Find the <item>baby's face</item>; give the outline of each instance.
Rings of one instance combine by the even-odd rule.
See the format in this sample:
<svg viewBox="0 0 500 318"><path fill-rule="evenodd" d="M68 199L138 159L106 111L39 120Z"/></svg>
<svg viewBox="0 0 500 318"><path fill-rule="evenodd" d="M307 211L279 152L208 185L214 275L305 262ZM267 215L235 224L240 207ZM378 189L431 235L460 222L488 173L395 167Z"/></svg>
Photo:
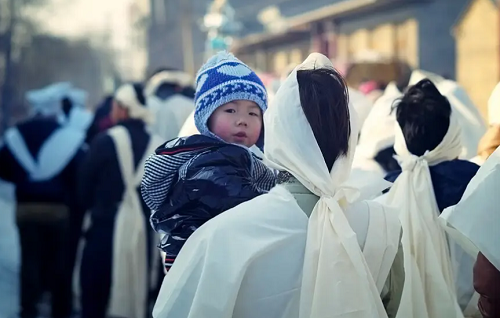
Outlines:
<svg viewBox="0 0 500 318"><path fill-rule="evenodd" d="M243 145L247 147L251 147L258 141L262 128L262 112L258 105L254 102L246 100L236 100L218 107L212 115L209 120L208 126L211 132L227 142Z"/></svg>

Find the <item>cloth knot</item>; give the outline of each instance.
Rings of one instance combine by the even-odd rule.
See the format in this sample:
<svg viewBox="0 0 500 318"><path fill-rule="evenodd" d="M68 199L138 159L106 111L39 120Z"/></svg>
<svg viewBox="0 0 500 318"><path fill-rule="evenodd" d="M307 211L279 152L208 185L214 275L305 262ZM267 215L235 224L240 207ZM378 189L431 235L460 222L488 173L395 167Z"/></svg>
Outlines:
<svg viewBox="0 0 500 318"><path fill-rule="evenodd" d="M418 156L411 154L410 154L406 156L401 156L395 155L394 157L398 162L401 167L402 171L408 171L410 172L414 170L417 165L424 162L427 163L427 156L429 153L428 149L422 156Z"/></svg>
<svg viewBox="0 0 500 318"><path fill-rule="evenodd" d="M356 201L360 196L360 192L357 188L350 186L346 185L342 185L330 193L322 192L319 194L320 198L327 200L332 200L336 201L340 204L344 202L345 203L352 203Z"/></svg>

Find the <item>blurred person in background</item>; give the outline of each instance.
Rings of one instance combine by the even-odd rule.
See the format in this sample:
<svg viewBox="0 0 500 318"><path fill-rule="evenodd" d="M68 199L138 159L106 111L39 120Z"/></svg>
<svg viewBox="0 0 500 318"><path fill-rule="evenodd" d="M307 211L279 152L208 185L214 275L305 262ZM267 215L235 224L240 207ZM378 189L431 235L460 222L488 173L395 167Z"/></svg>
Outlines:
<svg viewBox="0 0 500 318"><path fill-rule="evenodd" d="M87 132L86 143L90 144L94 137L100 133L100 132L104 131L113 126L113 123L110 115L112 107L113 95L109 95L104 98L96 108L94 117L92 122Z"/></svg>
<svg viewBox="0 0 500 318"><path fill-rule="evenodd" d="M500 145L500 82L495 87L488 101L488 115L489 127L488 129L479 142L477 156L470 160L473 162L482 165L487 159Z"/></svg>
<svg viewBox="0 0 500 318"><path fill-rule="evenodd" d="M86 214L83 229L84 244L80 268L81 307L83 318L125 317L130 318L142 318L147 316L148 296L155 298L156 283L163 275L162 262L156 248L157 239L149 225L150 212L141 198L139 186L143 173L144 161L163 140L149 133L146 128L153 120L153 114L147 107L142 85L138 84L124 84L115 92L111 105L110 117L113 121L114 127L100 133L92 140L88 154L81 167L79 178L79 202Z"/></svg>
<svg viewBox="0 0 500 318"><path fill-rule="evenodd" d="M64 116L61 102L72 88L69 83L57 83L41 89L27 92L26 97L33 109L34 115L25 121L7 130L4 136L4 143L0 150L0 178L16 185L17 221L20 236L22 264L21 271L21 318L38 318L38 304L44 291L50 291L53 318L65 318L70 316L72 311L71 294L71 271L68 265L68 242L70 214L76 213L76 170L84 155L83 146L85 133L60 124L60 119Z"/></svg>
<svg viewBox="0 0 500 318"><path fill-rule="evenodd" d="M436 220L444 209L459 202L468 184L480 167L470 161L458 159L463 148L461 128L458 111L452 107L450 102L429 79L424 79L409 88L402 98L398 99L395 105L396 126L394 147L401 169L388 174L386 179L394 184L388 193L386 202L395 207L401 209L400 217L403 228L403 245L406 277L401 306L398 312L398 317L408 317L412 306L427 308L428 317L453 317L465 310L473 297L472 270L474 260L461 248L452 246L449 253L447 239ZM420 271L421 276L413 274L412 269ZM417 299L425 299L420 304Z"/></svg>
<svg viewBox="0 0 500 318"><path fill-rule="evenodd" d="M169 68L161 68L154 73L146 82L144 92L148 108L153 112L155 121L150 125L151 132L157 135L166 141L176 138L184 123L188 117L194 110L194 97L193 80L191 76L184 72Z"/></svg>

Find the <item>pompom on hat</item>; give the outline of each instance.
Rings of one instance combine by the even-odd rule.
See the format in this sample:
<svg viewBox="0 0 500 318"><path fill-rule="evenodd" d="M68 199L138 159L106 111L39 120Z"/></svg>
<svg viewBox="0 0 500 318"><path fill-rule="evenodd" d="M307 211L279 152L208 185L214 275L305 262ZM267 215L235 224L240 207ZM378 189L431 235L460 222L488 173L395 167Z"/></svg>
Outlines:
<svg viewBox="0 0 500 318"><path fill-rule="evenodd" d="M248 100L256 103L264 113L267 108L267 92L260 78L249 67L239 60L233 54L226 52L220 52L211 58L202 66L197 75L196 80L195 109L194 119L196 127L201 134L219 138L208 129L208 121L213 112L219 107L232 101L239 100ZM256 146L263 150L263 128L261 134L256 144Z"/></svg>

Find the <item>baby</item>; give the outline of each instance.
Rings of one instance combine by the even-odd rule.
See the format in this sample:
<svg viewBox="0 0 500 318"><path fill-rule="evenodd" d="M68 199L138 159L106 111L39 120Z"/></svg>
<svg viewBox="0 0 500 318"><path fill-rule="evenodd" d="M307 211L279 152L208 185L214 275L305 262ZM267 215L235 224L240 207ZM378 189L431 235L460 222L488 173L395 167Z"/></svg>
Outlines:
<svg viewBox="0 0 500 318"><path fill-rule="evenodd" d="M270 190L275 184L275 175L249 149L255 146L263 150L263 114L267 107L267 95L263 84L257 75L243 63L227 52L220 52L209 60L199 71L196 79L195 112L195 123L200 135L174 139L159 147L147 161L141 187L142 196L152 212L150 220L155 231L165 235L160 245L161 249L166 252L165 265L167 270L171 267L184 243L194 231L206 222L221 213Z"/></svg>

